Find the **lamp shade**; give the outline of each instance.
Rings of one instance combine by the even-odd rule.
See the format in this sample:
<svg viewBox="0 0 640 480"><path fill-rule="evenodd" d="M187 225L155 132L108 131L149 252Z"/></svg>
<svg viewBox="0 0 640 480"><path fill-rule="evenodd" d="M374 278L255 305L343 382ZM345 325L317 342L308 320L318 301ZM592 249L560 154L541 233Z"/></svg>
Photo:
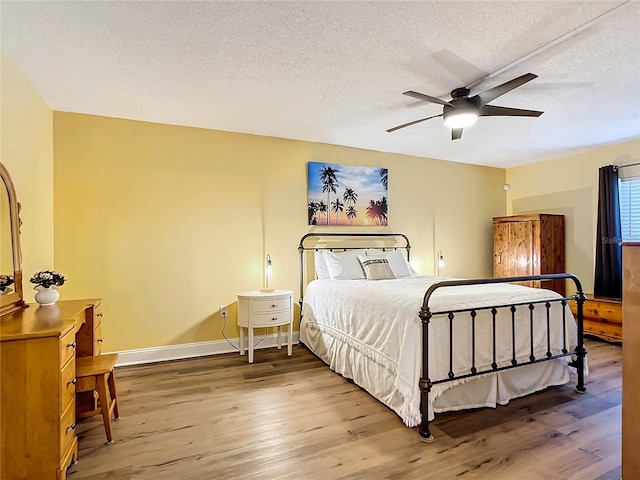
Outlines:
<svg viewBox="0 0 640 480"><path fill-rule="evenodd" d="M266 273L267 280L273 273L273 269L271 259L269 254L267 254Z"/></svg>
<svg viewBox="0 0 640 480"><path fill-rule="evenodd" d="M445 263L443 253L442 251L438 251L437 254L437 276L440 276L440 271L443 267L444 269Z"/></svg>
<svg viewBox="0 0 640 480"><path fill-rule="evenodd" d="M265 283L264 287L259 290L262 292L272 292L276 289L269 287L269 280L273 273L273 268L271 259L270 254L266 254L265 273Z"/></svg>
<svg viewBox="0 0 640 480"><path fill-rule="evenodd" d="M477 112L474 108L455 108L444 112L443 116L444 118L444 123L451 128L465 128L475 123L478 117Z"/></svg>

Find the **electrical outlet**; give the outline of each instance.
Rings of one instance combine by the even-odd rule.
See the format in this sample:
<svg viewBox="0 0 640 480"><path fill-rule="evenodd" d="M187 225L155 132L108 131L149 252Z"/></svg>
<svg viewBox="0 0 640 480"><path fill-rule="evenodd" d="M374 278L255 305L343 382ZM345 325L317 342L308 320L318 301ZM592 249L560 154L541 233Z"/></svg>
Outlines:
<svg viewBox="0 0 640 480"><path fill-rule="evenodd" d="M226 305L220 305L219 308L220 312L220 316L225 317L229 316L228 315L228 306Z"/></svg>

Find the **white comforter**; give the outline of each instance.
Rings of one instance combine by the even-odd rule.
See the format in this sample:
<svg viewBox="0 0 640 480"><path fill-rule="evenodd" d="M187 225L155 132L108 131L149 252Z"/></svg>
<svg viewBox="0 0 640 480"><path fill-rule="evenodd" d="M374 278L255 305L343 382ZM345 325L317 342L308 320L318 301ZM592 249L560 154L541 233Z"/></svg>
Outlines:
<svg viewBox="0 0 640 480"><path fill-rule="evenodd" d="M408 278L376 281L360 280L316 280L307 285L302 310L301 340L307 345L305 338L312 330L328 337L326 343L341 342L383 367L393 380L394 396L401 396L401 401L378 398L395 409L407 425L416 425L420 419L420 394L418 383L421 372L421 322L418 315L426 290L433 283L444 279L436 277L413 276ZM430 307L432 312L560 298L556 292L508 284L490 284L484 285L440 288L431 296ZM436 315L431 319L429 373L432 381L449 378L449 322L446 315ZM454 322L454 371L456 375L468 374L471 367L471 318L469 313L456 314ZM476 318L476 369L481 370L489 369L493 360L491 312L482 310ZM497 319L497 362L499 366L510 364L512 356L511 313L506 309L499 309ZM516 355L519 361L527 361L530 354L529 310L526 306L519 307L516 316ZM547 349L547 331L546 312L543 305L538 304L534 310L534 354L537 359L545 356ZM551 303L551 352L556 355L563 347L562 307L559 302ZM566 347L570 352L575 349L577 337L576 326L568 306L566 306ZM430 398L431 402L461 380L434 385ZM375 389L376 378L368 385L360 385L368 390ZM349 372L339 371L342 375L349 376ZM568 363L567 358L559 360Z"/></svg>

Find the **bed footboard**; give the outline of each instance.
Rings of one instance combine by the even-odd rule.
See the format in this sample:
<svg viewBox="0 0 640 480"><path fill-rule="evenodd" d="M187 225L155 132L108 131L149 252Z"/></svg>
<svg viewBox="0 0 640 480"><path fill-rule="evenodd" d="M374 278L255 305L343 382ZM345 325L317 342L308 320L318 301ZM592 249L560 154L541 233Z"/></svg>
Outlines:
<svg viewBox="0 0 640 480"><path fill-rule="evenodd" d="M586 299L579 279L573 274L548 274L548 275L445 281L434 284L425 293L422 307L419 313L422 324L422 373L419 383L421 395L420 409L422 418L419 430L420 438L426 442L431 442L433 437L429 427L428 412L429 396L434 385L455 380L459 380L546 361L573 355L575 359L569 364L577 369L576 391L583 393L587 390L584 385L584 372L586 352L584 345L583 314L583 306ZM540 280L557 280L559 279L571 279L576 285L576 294L572 296L484 307L432 312L429 303L432 295L437 289L456 286L465 286L498 283L507 283ZM429 345L430 323L433 315L446 315L450 325L449 346L450 353L448 378L431 381L429 373ZM471 364L467 370L462 372L454 372L453 343L453 323L456 315L470 315L472 328L471 337ZM489 369L478 369L476 365L476 316L480 310L488 310L492 316L493 350L493 361ZM496 357L496 316L499 309L507 309L511 316L512 322L511 334L512 356L509 364L499 366ZM518 309L527 309L528 313L531 343L529 355L527 360L518 359L516 354L515 317ZM546 312L547 349L543 356L536 357L533 343L535 324L533 313L535 308L543 308ZM562 304L563 348L553 353L551 345L551 335L549 313L552 304L557 302ZM571 316L565 317L567 301L576 300L577 308L577 345L574 351L567 350L567 337L566 322L574 320Z"/></svg>

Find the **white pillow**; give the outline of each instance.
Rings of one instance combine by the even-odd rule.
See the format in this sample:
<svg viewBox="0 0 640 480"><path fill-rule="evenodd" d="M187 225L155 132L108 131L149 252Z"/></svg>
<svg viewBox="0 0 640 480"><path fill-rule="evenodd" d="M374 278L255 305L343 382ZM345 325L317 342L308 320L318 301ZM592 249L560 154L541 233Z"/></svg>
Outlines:
<svg viewBox="0 0 640 480"><path fill-rule="evenodd" d="M409 264L409 268L412 276L413 275L419 275L417 271L415 270L411 264L410 262Z"/></svg>
<svg viewBox="0 0 640 480"><path fill-rule="evenodd" d="M411 276L412 272L409 264L406 259L405 254L399 249L388 252L384 252L376 249L366 249L366 255L369 256L382 257L386 258L392 271L396 278Z"/></svg>
<svg viewBox="0 0 640 480"><path fill-rule="evenodd" d="M329 270L326 262L325 255L325 250L315 250L315 271L317 279L329 279L331 278Z"/></svg>
<svg viewBox="0 0 640 480"><path fill-rule="evenodd" d="M365 250L362 249L358 250L353 250L339 253L335 253L325 250L324 255L326 263L331 279L340 279L344 280L351 279L365 279L366 277L363 269L358 258L358 254L365 255Z"/></svg>
<svg viewBox="0 0 640 480"><path fill-rule="evenodd" d="M369 256L358 255L358 259L360 262L365 273L367 280L372 280L395 279L396 277L390 267L389 262L386 257L369 255Z"/></svg>

